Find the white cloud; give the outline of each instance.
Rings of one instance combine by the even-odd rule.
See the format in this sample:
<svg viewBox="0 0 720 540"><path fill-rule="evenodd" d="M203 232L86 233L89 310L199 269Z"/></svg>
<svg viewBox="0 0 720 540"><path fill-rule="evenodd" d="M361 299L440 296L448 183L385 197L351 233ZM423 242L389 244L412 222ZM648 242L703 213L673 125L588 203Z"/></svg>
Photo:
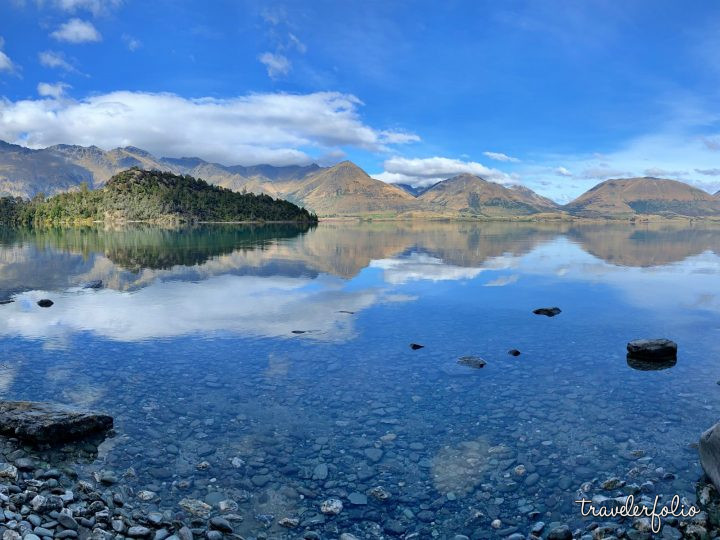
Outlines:
<svg viewBox="0 0 720 540"><path fill-rule="evenodd" d="M489 287L499 287L509 285L514 283L518 281L519 275L515 274L507 276L501 276L493 280L487 281L489 282L484 283L484 286Z"/></svg>
<svg viewBox="0 0 720 540"><path fill-rule="evenodd" d="M703 175L712 176L720 176L720 168L713 168L711 169L695 169L696 172Z"/></svg>
<svg viewBox="0 0 720 540"><path fill-rule="evenodd" d="M445 263L442 259L423 253L416 252L404 257L375 260L370 262L369 267L383 269L383 278L386 283L393 285L398 285L420 280L437 281L466 280L474 278L482 272L485 268L473 267L463 267Z"/></svg>
<svg viewBox="0 0 720 540"><path fill-rule="evenodd" d="M295 48L299 52L303 54L307 51L307 46L298 38L293 33L289 33L288 38L290 46Z"/></svg>
<svg viewBox="0 0 720 540"><path fill-rule="evenodd" d="M572 177L572 173L566 168L561 166L554 169L554 173L559 176Z"/></svg>
<svg viewBox="0 0 720 540"><path fill-rule="evenodd" d="M12 72L15 68L13 63L7 55L2 51L0 51L0 71L5 71Z"/></svg>
<svg viewBox="0 0 720 540"><path fill-rule="evenodd" d="M431 185L437 182L460 174L467 173L479 176L484 179L502 183L516 183L517 178L494 168L489 168L477 162L467 161L441 157L419 158L412 158L392 157L384 162L384 172L372 176L388 183L405 183L417 186L424 186Z"/></svg>
<svg viewBox="0 0 720 540"><path fill-rule="evenodd" d="M275 79L288 74L291 68L291 64L287 57L280 54L275 54L270 52L266 52L258 56L259 61L266 66L267 72L270 78Z"/></svg>
<svg viewBox="0 0 720 540"><path fill-rule="evenodd" d="M44 97L48 97L59 98L63 96L66 89L70 87L68 84L60 82L53 84L41 82L37 86L37 90L39 95Z"/></svg>
<svg viewBox="0 0 720 540"><path fill-rule="evenodd" d="M123 34L122 39L129 51L134 52L142 46L142 42L138 39L128 34Z"/></svg>
<svg viewBox="0 0 720 540"><path fill-rule="evenodd" d="M88 332L113 340L127 342L201 334L226 333L300 340L339 341L350 339L355 335L354 320L338 310L361 311L382 300L381 292L370 290L344 291L336 288L326 289L313 286L315 280L304 278L238 276L228 274L193 282L179 281L156 282L130 294L107 289L99 291L68 291L61 294L55 293L56 302L52 310L42 310L35 305L38 299L50 297L48 292L32 291L17 295L14 303L3 307L6 314L0 321L0 336L18 335L52 342L62 340L78 332ZM291 333L298 329L308 331L301 336Z"/></svg>
<svg viewBox="0 0 720 540"><path fill-rule="evenodd" d="M60 26L57 30L51 33L51 37L57 40L72 43L77 43L96 42L101 41L102 37L92 23L74 18Z"/></svg>
<svg viewBox="0 0 720 540"><path fill-rule="evenodd" d="M0 35L0 72L6 71L7 72L14 72L16 68L14 64L6 53L5 54L2 50L4 46L4 40Z"/></svg>
<svg viewBox="0 0 720 540"><path fill-rule="evenodd" d="M49 50L47 51L43 51L38 54L39 62L45 67L62 69L69 72L73 72L77 71L64 57L63 53Z"/></svg>
<svg viewBox="0 0 720 540"><path fill-rule="evenodd" d="M392 131L376 130L362 122L358 112L361 102L355 96L333 92L323 92L301 95L279 93L269 94L252 94L229 99L200 98L188 99L176 95L119 91L93 96L80 101L47 99L12 101L0 101L0 138L35 148L61 143L101 146L106 149L130 145L137 146L159 155L195 155L211 161L246 164L268 163L277 165L306 164L313 161L307 151L314 150L320 154L341 150L345 146L374 151L385 151L388 145L407 138Z"/></svg>
<svg viewBox="0 0 720 540"><path fill-rule="evenodd" d="M657 167L652 167L644 170L644 175L649 177L664 178L673 178L688 175L687 171L668 170Z"/></svg>
<svg viewBox="0 0 720 540"><path fill-rule="evenodd" d="M517 158L509 156L503 153L487 151L482 154L489 158L496 161L507 162L519 162L521 161Z"/></svg>
<svg viewBox="0 0 720 540"><path fill-rule="evenodd" d="M55 6L65 11L74 12L80 10L85 10L90 11L93 15L97 15L105 13L120 6L123 2L123 0L55 0Z"/></svg>

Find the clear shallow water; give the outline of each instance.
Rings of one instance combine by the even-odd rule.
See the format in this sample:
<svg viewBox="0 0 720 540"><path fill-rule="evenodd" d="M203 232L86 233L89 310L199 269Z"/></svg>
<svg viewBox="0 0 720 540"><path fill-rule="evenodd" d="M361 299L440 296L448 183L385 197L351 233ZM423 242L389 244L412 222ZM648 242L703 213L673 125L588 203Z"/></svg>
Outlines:
<svg viewBox="0 0 720 540"><path fill-rule="evenodd" d="M309 528L330 539L345 531L370 539L417 532L420 538L489 537L527 531L535 521L581 524L576 493L583 482L595 482L591 494L602 493L597 484L614 475L638 484L651 480L654 493L692 495L700 471L695 444L701 432L718 419L720 330L720 230L697 228L491 224L321 224L317 229L216 227L177 231L138 228L122 231L80 230L0 233L0 299L12 297L16 302L0 306L1 398L61 401L108 411L116 418L117 435L85 456L83 472L111 471L136 492L147 489L159 495L144 506L178 515L182 498L234 501L243 520L236 531L247 536L296 537ZM625 342L638 337L667 337L679 342L678 365L663 371L639 371L627 366ZM318 505L330 496L343 500L344 510L336 517L322 516ZM481 355L488 363L482 371L456 365L461 355ZM532 315L533 308L558 305L564 311L554 319ZM380 485L393 495L383 502L361 496ZM302 526L291 532L276 525L282 517L299 517ZM85 291L80 284L102 278L105 288ZM56 304L43 310L34 302L47 296ZM489 526L494 517L503 521L499 533ZM513 347L523 352L518 358L506 354ZM411 351L411 341L426 347Z"/></svg>

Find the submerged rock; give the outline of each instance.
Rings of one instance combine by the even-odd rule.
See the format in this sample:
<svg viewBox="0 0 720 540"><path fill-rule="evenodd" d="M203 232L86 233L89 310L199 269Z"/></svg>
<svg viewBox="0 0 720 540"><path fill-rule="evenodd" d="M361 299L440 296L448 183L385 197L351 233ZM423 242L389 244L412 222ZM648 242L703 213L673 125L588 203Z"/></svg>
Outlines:
<svg viewBox="0 0 720 540"><path fill-rule="evenodd" d="M424 348L424 345L421 345L416 343L412 343L411 342L410 347L412 350L416 350Z"/></svg>
<svg viewBox="0 0 720 540"><path fill-rule="evenodd" d="M16 401L0 401L0 433L18 438L25 441L36 443L54 443L80 439L91 434L107 431L113 427L113 420L111 416L67 406L42 402Z"/></svg>
<svg viewBox="0 0 720 540"><path fill-rule="evenodd" d="M720 491L720 421L701 434L699 445L699 452L701 465L706 474L710 479L715 487Z"/></svg>
<svg viewBox="0 0 720 540"><path fill-rule="evenodd" d="M42 299L36 302L38 306L44 308L48 308L55 304L52 300L48 299Z"/></svg>
<svg viewBox="0 0 720 540"><path fill-rule="evenodd" d="M458 359L458 364L459 364L478 369L483 367L487 364L485 360L479 357L473 356L464 356Z"/></svg>
<svg viewBox="0 0 720 540"><path fill-rule="evenodd" d="M323 514L328 515L336 515L340 513L343 509L343 503L338 499L332 498L326 500L322 502L320 506L320 510Z"/></svg>
<svg viewBox="0 0 720 540"><path fill-rule="evenodd" d="M103 287L103 281L101 280L93 280L82 284L82 288L85 289L99 289Z"/></svg>
<svg viewBox="0 0 720 540"><path fill-rule="evenodd" d="M549 317L553 317L561 313L561 309L558 307L552 307L548 308L538 308L532 311L535 315L543 315Z"/></svg>
<svg viewBox="0 0 720 540"><path fill-rule="evenodd" d="M677 355L677 344L670 340L662 338L663 339L641 339L630 341L627 345L628 356L635 359L646 360L663 360L674 359Z"/></svg>
<svg viewBox="0 0 720 540"><path fill-rule="evenodd" d="M519 350L515 349L510 349L508 352L509 355L514 356L518 356L522 353Z"/></svg>

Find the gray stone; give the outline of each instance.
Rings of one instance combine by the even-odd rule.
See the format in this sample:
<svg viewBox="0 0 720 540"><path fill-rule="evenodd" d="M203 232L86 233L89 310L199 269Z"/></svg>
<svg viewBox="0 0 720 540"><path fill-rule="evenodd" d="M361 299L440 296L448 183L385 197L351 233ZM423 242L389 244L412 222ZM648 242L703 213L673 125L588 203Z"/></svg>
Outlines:
<svg viewBox="0 0 720 540"><path fill-rule="evenodd" d="M210 527L216 530L226 533L233 533L233 529L229 522L225 519L221 517L213 517L210 521Z"/></svg>
<svg viewBox="0 0 720 540"><path fill-rule="evenodd" d="M712 482L716 489L720 490L720 422L714 425L703 433L700 438L699 445L699 452L701 465L703 469Z"/></svg>
<svg viewBox="0 0 720 540"><path fill-rule="evenodd" d="M631 341L627 345L628 356L638 359L645 360L665 360L677 357L677 344L670 340L662 338L663 339L640 339Z"/></svg>
<svg viewBox="0 0 720 540"><path fill-rule="evenodd" d="M358 492L353 492L348 495L348 499L351 504L358 506L367 505L368 500L366 495Z"/></svg>
<svg viewBox="0 0 720 540"><path fill-rule="evenodd" d="M326 480L329 474L328 467L326 463L319 463L315 468L313 472L313 479L318 480Z"/></svg>
<svg viewBox="0 0 720 540"><path fill-rule="evenodd" d="M149 528L142 526L134 526L129 528L127 533L129 537L142 538L150 536L151 532Z"/></svg>
<svg viewBox="0 0 720 540"><path fill-rule="evenodd" d="M572 533L570 529L567 525L562 525L551 530L548 535L546 540L572 540Z"/></svg>
<svg viewBox="0 0 720 540"><path fill-rule="evenodd" d="M64 441L80 439L92 433L105 432L113 427L113 418L107 415L83 410L67 406L41 402L17 401L0 401L0 433L35 443L53 443Z"/></svg>
<svg viewBox="0 0 720 540"><path fill-rule="evenodd" d="M364 451L365 456L372 462L376 462L380 461L383 455L383 451L378 448L369 448Z"/></svg>
<svg viewBox="0 0 720 540"><path fill-rule="evenodd" d="M482 368L488 363L483 359L476 356L464 356L459 358L458 364L474 368L477 369Z"/></svg>

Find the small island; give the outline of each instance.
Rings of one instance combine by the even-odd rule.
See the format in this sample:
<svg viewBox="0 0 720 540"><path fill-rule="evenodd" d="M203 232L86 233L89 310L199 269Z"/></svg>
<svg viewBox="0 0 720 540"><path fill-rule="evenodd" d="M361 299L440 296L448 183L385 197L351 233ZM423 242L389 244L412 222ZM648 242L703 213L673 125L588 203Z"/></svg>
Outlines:
<svg viewBox="0 0 720 540"><path fill-rule="evenodd" d="M264 194L240 193L209 184L201 179L154 170L149 171L133 168L114 175L101 189L91 190L84 186L79 190L47 197L39 195L29 200L16 197L0 197L0 223L11 226L81 225L96 222L114 223L143 222L165 225L186 223L235 222L289 222L309 224L317 223L317 215L286 200L276 199Z"/></svg>

